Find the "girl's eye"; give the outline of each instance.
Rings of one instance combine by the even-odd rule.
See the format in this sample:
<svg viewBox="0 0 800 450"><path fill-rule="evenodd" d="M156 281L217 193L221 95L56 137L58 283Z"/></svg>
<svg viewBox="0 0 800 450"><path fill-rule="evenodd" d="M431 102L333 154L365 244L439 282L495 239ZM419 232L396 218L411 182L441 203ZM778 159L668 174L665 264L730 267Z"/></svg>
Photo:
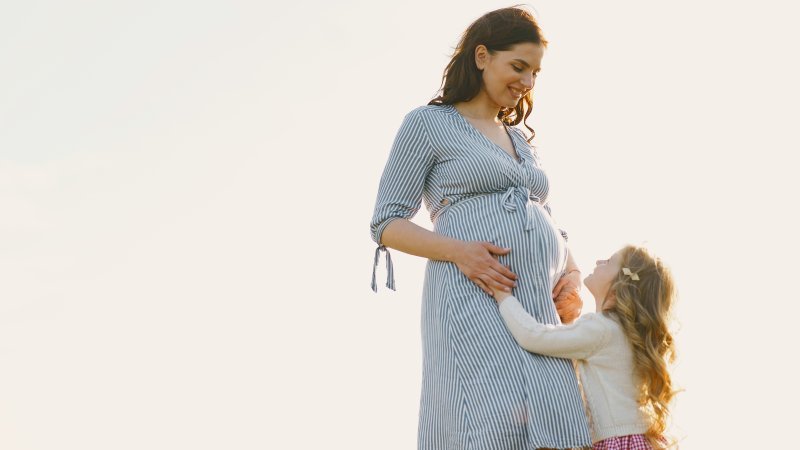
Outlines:
<svg viewBox="0 0 800 450"><path fill-rule="evenodd" d="M512 65L512 66L516 73L517 72L521 72L524 70L520 67L516 66Z"/></svg>

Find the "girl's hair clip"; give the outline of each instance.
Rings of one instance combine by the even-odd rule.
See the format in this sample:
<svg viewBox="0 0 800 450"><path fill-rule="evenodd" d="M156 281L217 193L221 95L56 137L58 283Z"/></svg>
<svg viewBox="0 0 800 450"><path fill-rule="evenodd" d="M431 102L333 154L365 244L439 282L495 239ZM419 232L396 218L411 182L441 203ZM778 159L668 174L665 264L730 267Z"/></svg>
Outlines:
<svg viewBox="0 0 800 450"><path fill-rule="evenodd" d="M632 272L629 268L623 266L622 270L623 274L628 276L629 277L634 281L638 281L639 277L637 273Z"/></svg>

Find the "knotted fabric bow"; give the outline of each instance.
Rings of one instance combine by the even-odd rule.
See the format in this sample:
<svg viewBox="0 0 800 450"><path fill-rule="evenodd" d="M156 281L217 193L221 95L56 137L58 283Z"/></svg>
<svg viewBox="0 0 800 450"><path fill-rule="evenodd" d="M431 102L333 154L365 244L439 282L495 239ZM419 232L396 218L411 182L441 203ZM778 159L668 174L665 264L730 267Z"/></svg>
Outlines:
<svg viewBox="0 0 800 450"><path fill-rule="evenodd" d="M382 251L384 251L386 255L387 279L386 283L386 287L392 290L396 290L395 285L392 262L391 258L390 253L386 247L381 245L375 250L374 264L372 278L372 282L371 286L373 291L377 293L376 271L378 266L380 253Z"/></svg>
<svg viewBox="0 0 800 450"><path fill-rule="evenodd" d="M640 279L637 273L632 272L629 268L623 266L622 270L623 274L628 276L629 277L634 281L638 281Z"/></svg>
<svg viewBox="0 0 800 450"><path fill-rule="evenodd" d="M526 217L526 222L525 227L526 231L533 229L535 225L532 216L524 209L530 199L530 189L523 187L515 187L511 186L502 196L501 201L502 205L507 211L512 212L517 211L517 207L520 206L522 211ZM539 200L536 196L534 201L538 202Z"/></svg>

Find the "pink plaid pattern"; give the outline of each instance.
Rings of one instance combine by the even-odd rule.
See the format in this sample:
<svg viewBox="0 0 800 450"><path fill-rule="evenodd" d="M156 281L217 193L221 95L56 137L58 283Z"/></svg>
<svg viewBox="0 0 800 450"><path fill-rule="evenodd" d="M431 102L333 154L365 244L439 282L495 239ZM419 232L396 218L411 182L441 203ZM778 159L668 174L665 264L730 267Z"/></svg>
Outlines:
<svg viewBox="0 0 800 450"><path fill-rule="evenodd" d="M652 450L653 448L648 442L644 435L640 434L635 435L619 436L606 439L598 442L593 445L593 450Z"/></svg>

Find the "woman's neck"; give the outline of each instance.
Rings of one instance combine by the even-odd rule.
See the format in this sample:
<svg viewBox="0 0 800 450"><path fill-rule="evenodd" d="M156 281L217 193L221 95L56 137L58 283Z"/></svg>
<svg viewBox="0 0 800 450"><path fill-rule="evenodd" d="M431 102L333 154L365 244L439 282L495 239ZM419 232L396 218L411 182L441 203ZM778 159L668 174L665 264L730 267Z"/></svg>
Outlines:
<svg viewBox="0 0 800 450"><path fill-rule="evenodd" d="M486 97L485 92L481 91L474 99L467 101L454 104L454 106L462 116L475 120L491 122L499 122L498 115L501 109L496 105L492 104Z"/></svg>

